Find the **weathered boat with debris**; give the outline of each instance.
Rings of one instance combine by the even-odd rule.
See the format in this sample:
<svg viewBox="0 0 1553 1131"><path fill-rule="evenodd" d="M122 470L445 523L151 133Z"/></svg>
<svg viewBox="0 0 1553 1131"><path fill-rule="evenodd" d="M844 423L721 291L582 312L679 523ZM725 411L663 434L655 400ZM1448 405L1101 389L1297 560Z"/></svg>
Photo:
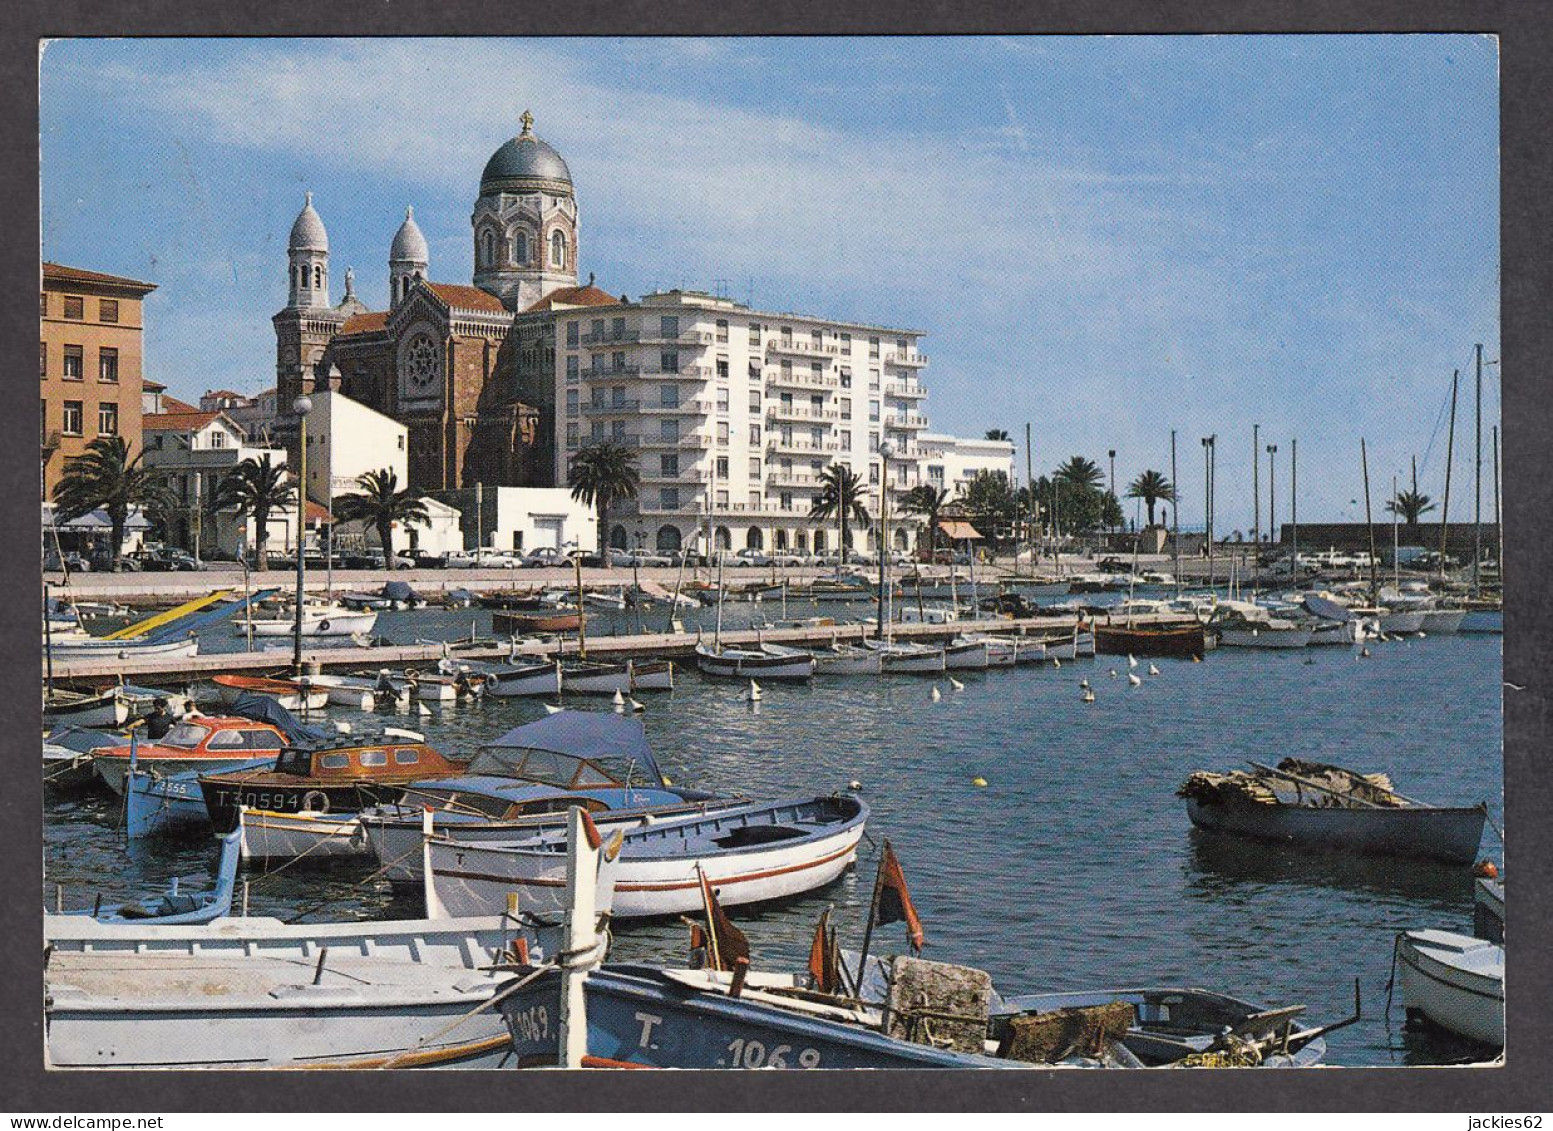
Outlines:
<svg viewBox="0 0 1553 1131"><path fill-rule="evenodd" d="M1284 758L1276 768L1252 762L1250 771L1194 772L1177 792L1186 801L1188 817L1195 826L1299 846L1425 859L1456 865L1470 865L1476 858L1486 820L1484 807L1435 807L1397 794L1385 773L1363 774L1334 765Z"/></svg>

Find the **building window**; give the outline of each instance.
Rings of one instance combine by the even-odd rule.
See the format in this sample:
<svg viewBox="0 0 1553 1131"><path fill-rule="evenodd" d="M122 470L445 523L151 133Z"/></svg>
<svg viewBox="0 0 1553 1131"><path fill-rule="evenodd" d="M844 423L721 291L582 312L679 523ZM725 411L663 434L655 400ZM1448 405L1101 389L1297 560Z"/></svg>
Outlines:
<svg viewBox="0 0 1553 1131"><path fill-rule="evenodd" d="M749 460L749 477L754 480L758 480L761 474L761 461L759 457L751 457Z"/></svg>
<svg viewBox="0 0 1553 1131"><path fill-rule="evenodd" d="M65 380L74 380L78 381L83 379L84 365L83 347L76 345L66 345L64 349L62 375Z"/></svg>
<svg viewBox="0 0 1553 1131"><path fill-rule="evenodd" d="M487 267L494 265L495 257L494 235L488 230L481 234L481 265Z"/></svg>
<svg viewBox="0 0 1553 1131"><path fill-rule="evenodd" d="M676 478L680 475L679 464L679 457L677 453L665 453L660 456L660 473L663 478Z"/></svg>
<svg viewBox="0 0 1553 1131"><path fill-rule="evenodd" d="M842 388L852 388L852 375L849 367L840 367L840 384Z"/></svg>
<svg viewBox="0 0 1553 1131"><path fill-rule="evenodd" d="M941 485L944 480L944 467L941 465L929 465L927 471L930 482Z"/></svg>
<svg viewBox="0 0 1553 1131"><path fill-rule="evenodd" d="M612 422L610 439L616 443L624 443L626 438L626 423L622 420L617 420Z"/></svg>
<svg viewBox="0 0 1553 1131"><path fill-rule="evenodd" d="M877 432L869 432L869 447L868 449L870 453L877 453L879 449L880 434Z"/></svg>
<svg viewBox="0 0 1553 1131"><path fill-rule="evenodd" d="M557 230L551 234L550 249L551 266L557 268L566 268L566 237L561 231Z"/></svg>
<svg viewBox="0 0 1553 1131"><path fill-rule="evenodd" d="M843 332L840 334L841 348L844 353L851 354L852 337L849 332Z"/></svg>
<svg viewBox="0 0 1553 1131"><path fill-rule="evenodd" d="M66 296L64 300L64 318L74 320L82 320L84 316L84 299L79 296Z"/></svg>
<svg viewBox="0 0 1553 1131"><path fill-rule="evenodd" d="M877 486L879 482L879 469L878 464L870 463L869 470L869 482L870 486Z"/></svg>
<svg viewBox="0 0 1553 1131"><path fill-rule="evenodd" d="M119 408L116 403L108 402L99 403L98 430L99 435L113 436L118 434L119 424Z"/></svg>
<svg viewBox="0 0 1553 1131"><path fill-rule="evenodd" d="M211 432L210 439L210 447L213 449L224 449L226 446L227 436L223 431L218 430ZM314 443L321 442L322 437L309 437L310 444Z"/></svg>
<svg viewBox="0 0 1553 1131"><path fill-rule="evenodd" d="M815 348L823 348L823 328L816 328L811 331L811 339L812 343Z"/></svg>
<svg viewBox="0 0 1553 1131"><path fill-rule="evenodd" d="M569 322L566 326L566 343L568 347L575 348L579 345L580 327L580 322Z"/></svg>
<svg viewBox="0 0 1553 1131"><path fill-rule="evenodd" d="M749 442L752 446L759 447L761 440L761 427L758 423L750 424L749 431Z"/></svg>
<svg viewBox="0 0 1553 1131"><path fill-rule="evenodd" d="M396 436L397 444L397 449L401 451L405 450L406 446L406 435L402 433Z"/></svg>
<svg viewBox="0 0 1553 1131"><path fill-rule="evenodd" d="M729 459L725 456L721 456L716 458L716 475L718 479L726 481L729 477L730 473Z"/></svg>
<svg viewBox="0 0 1553 1131"><path fill-rule="evenodd" d="M102 347L99 351L99 381L103 383L117 383L119 379L119 351L115 348Z"/></svg>
<svg viewBox="0 0 1553 1131"><path fill-rule="evenodd" d="M78 436L82 435L83 425L83 402L76 400L68 400L63 402L62 431L64 435Z"/></svg>
<svg viewBox="0 0 1553 1131"><path fill-rule="evenodd" d="M679 499L679 489L675 487L662 487L660 491L660 504L662 509L669 510L677 510L680 504Z"/></svg>
<svg viewBox="0 0 1553 1131"><path fill-rule="evenodd" d="M48 297L46 292L40 292L40 316L48 316Z"/></svg>
<svg viewBox="0 0 1553 1131"><path fill-rule="evenodd" d="M47 427L48 403L46 399L40 399L40 443L47 443Z"/></svg>
<svg viewBox="0 0 1553 1131"><path fill-rule="evenodd" d="M852 402L850 398L840 398L839 403L839 409L840 419L844 421L852 420Z"/></svg>
<svg viewBox="0 0 1553 1131"><path fill-rule="evenodd" d="M811 376L817 380L822 379L823 365L821 362L816 361L811 363Z"/></svg>
<svg viewBox="0 0 1553 1131"><path fill-rule="evenodd" d="M728 414L730 410L729 390L725 388L719 388L717 392L716 411L721 414Z"/></svg>
<svg viewBox="0 0 1553 1131"><path fill-rule="evenodd" d="M579 445L579 425L574 422L566 424L566 446L573 449Z"/></svg>
<svg viewBox="0 0 1553 1131"><path fill-rule="evenodd" d="M880 356L880 339L876 336L869 337L869 355L870 359L878 359Z"/></svg>
<svg viewBox="0 0 1553 1131"><path fill-rule="evenodd" d="M880 419L880 402L876 400L869 400L869 421L876 424Z"/></svg>
<svg viewBox="0 0 1553 1131"><path fill-rule="evenodd" d="M726 510L729 505L729 500L730 496L728 490L720 489L715 492L715 505L720 510Z"/></svg>
<svg viewBox="0 0 1553 1131"><path fill-rule="evenodd" d="M513 235L512 246L513 263L520 265L527 265L530 259L529 240L527 231L520 230Z"/></svg>
<svg viewBox="0 0 1553 1131"><path fill-rule="evenodd" d="M40 378L46 378L48 374L47 363L47 343L40 341Z"/></svg>
<svg viewBox="0 0 1553 1131"><path fill-rule="evenodd" d="M762 406L762 393L758 390L751 390L749 397L749 409L751 413L756 414L760 413Z"/></svg>
<svg viewBox="0 0 1553 1131"><path fill-rule="evenodd" d="M716 340L721 343L727 343L729 340L729 322L725 319L720 319L716 321Z"/></svg>
<svg viewBox="0 0 1553 1131"><path fill-rule="evenodd" d="M566 357L566 378L569 383L576 383L579 379L579 358L574 355ZM576 324L572 324L572 329L576 329Z"/></svg>
<svg viewBox="0 0 1553 1131"><path fill-rule="evenodd" d="M677 373L679 370L679 356L677 352L669 351L661 353L660 358L660 368L662 372L669 373Z"/></svg>
<svg viewBox="0 0 1553 1131"><path fill-rule="evenodd" d="M314 289L322 289L323 285L323 270L321 265L314 265L313 270L313 283Z"/></svg>
<svg viewBox="0 0 1553 1131"><path fill-rule="evenodd" d="M748 375L751 380L759 381L762 375L762 370L759 362L753 361L748 364Z"/></svg>
<svg viewBox="0 0 1553 1131"><path fill-rule="evenodd" d="M659 428L659 434L661 442L677 443L680 437L680 430L679 421L675 419L665 419L660 421Z"/></svg>
<svg viewBox="0 0 1553 1131"><path fill-rule="evenodd" d="M727 446L729 441L729 426L727 421L719 421L717 424L716 439L719 446Z"/></svg>
<svg viewBox="0 0 1553 1131"><path fill-rule="evenodd" d="M751 323L748 328L749 332L749 344L754 347L759 347L761 343L761 328L759 324Z"/></svg>
<svg viewBox="0 0 1553 1131"><path fill-rule="evenodd" d="M762 503L762 497L759 491L750 491L748 496L749 500L749 510L754 511L760 511Z"/></svg>
<svg viewBox="0 0 1553 1131"><path fill-rule="evenodd" d="M789 346L792 344L792 326L781 326L779 332L781 344Z"/></svg>
<svg viewBox="0 0 1553 1131"><path fill-rule="evenodd" d="M566 390L566 411L568 416L577 416L579 412L579 399L578 390L574 388Z"/></svg>
<svg viewBox="0 0 1553 1131"><path fill-rule="evenodd" d="M679 320L677 316L660 316L660 337L667 339L677 339L679 335Z"/></svg>
<svg viewBox="0 0 1553 1131"><path fill-rule="evenodd" d="M879 391L880 387L880 375L878 370L869 370L869 390L873 392Z"/></svg>
<svg viewBox="0 0 1553 1131"><path fill-rule="evenodd" d="M659 386L660 392L660 406L667 408L677 408L679 404L679 391L677 385L665 383Z"/></svg>
<svg viewBox="0 0 1553 1131"><path fill-rule="evenodd" d="M716 360L716 374L719 379L727 379L730 375L729 360L725 357L721 357Z"/></svg>

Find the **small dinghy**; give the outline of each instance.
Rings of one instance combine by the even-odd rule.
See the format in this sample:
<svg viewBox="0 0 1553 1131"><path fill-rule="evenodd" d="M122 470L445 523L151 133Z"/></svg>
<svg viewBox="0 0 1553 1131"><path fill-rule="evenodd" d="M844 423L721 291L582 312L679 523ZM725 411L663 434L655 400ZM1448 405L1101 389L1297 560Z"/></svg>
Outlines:
<svg viewBox="0 0 1553 1131"><path fill-rule="evenodd" d="M569 657L559 661L562 693L569 692L580 694L626 694L632 690L629 663L598 662L575 657Z"/></svg>
<svg viewBox="0 0 1553 1131"><path fill-rule="evenodd" d="M372 850L362 828L359 815L354 813L286 812L239 807L239 829L242 860L294 860L303 863L320 863L342 858L371 858Z"/></svg>
<svg viewBox="0 0 1553 1131"><path fill-rule="evenodd" d="M1251 762L1252 770L1221 773L1200 771L1192 774L1177 792L1186 801L1189 820L1200 827L1306 847L1428 859L1454 865L1470 865L1476 858L1487 816L1483 807L1435 807L1396 794L1385 774L1362 774L1337 766L1286 758L1275 768Z"/></svg>
<svg viewBox="0 0 1553 1131"><path fill-rule="evenodd" d="M179 880L174 877L167 892L121 904L104 906L100 902L91 910L45 915L46 935L48 921L57 919L87 918L104 925L135 924L142 926L160 925L165 926L204 924L224 916L231 910L239 853L239 835L233 832L222 838L214 888L206 894L192 894L182 891Z"/></svg>
<svg viewBox="0 0 1553 1131"><path fill-rule="evenodd" d="M735 810L695 818L654 821L625 833L614 869L613 915L618 919L659 917L693 911L702 906L701 876L715 886L724 905L760 903L811 891L831 883L852 863L868 817L868 806L854 795L840 794L797 801L747 805ZM440 904L454 915L486 913L504 906L509 892L517 892L520 908L552 907L557 893L565 889L566 835L552 834L514 845L472 844L435 835L427 840L430 869L426 882Z"/></svg>
<svg viewBox="0 0 1553 1131"><path fill-rule="evenodd" d="M1436 930L1413 930L1398 934L1395 945L1402 1003L1411 1021L1422 1020L1494 1049L1504 1047L1504 947L1482 939Z"/></svg>
<svg viewBox="0 0 1553 1131"><path fill-rule="evenodd" d="M524 660L513 655L506 664L471 665L485 677L487 693L498 698L537 696L558 696L561 690L561 670L555 661L543 658Z"/></svg>
<svg viewBox="0 0 1553 1131"><path fill-rule="evenodd" d="M880 671L884 674L941 674L946 668L945 647L913 642L864 639L863 646L878 653Z"/></svg>
<svg viewBox="0 0 1553 1131"><path fill-rule="evenodd" d="M877 675L881 670L881 654L876 650L849 644L834 643L828 648L815 649L814 654L817 675Z"/></svg>
<svg viewBox="0 0 1553 1131"><path fill-rule="evenodd" d="M46 647L54 663L67 663L98 660L113 660L170 659L192 657L199 652L199 638L193 635L169 640L147 641L95 637L83 632L74 633L54 633Z"/></svg>
<svg viewBox="0 0 1553 1131"><path fill-rule="evenodd" d="M216 684L222 703L234 703L243 693L271 696L287 711L307 711L323 709L329 702L329 691L321 686L302 686L291 680L228 674L220 674L212 677L211 683Z"/></svg>
<svg viewBox="0 0 1553 1131"><path fill-rule="evenodd" d="M815 657L811 652L770 643L749 647L718 647L698 642L696 646L697 667L702 673L713 677L770 680L807 681L814 675L816 668Z"/></svg>
<svg viewBox="0 0 1553 1131"><path fill-rule="evenodd" d="M370 634L377 622L378 612L374 610L353 610L337 604L327 605L304 605L301 630L303 637L334 638ZM296 629L295 611L289 614L249 621L245 618L233 622L234 634L245 635L250 629L255 637L291 637Z"/></svg>
<svg viewBox="0 0 1553 1131"><path fill-rule="evenodd" d="M1094 628L1095 650L1098 654L1113 655L1130 655L1146 657L1200 657L1217 642L1216 636L1209 633L1200 622L1188 625L1135 626L1131 627L1098 625Z"/></svg>

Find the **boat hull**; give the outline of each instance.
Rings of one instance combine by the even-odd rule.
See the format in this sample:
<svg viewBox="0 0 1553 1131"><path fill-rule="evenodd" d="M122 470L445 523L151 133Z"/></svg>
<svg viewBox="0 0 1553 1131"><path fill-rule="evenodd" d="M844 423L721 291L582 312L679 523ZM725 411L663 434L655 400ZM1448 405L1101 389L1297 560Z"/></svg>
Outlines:
<svg viewBox="0 0 1553 1131"><path fill-rule="evenodd" d="M146 771L152 771L164 778L192 772L205 773L220 773L234 771L253 762L251 755L240 758L226 757L158 757L141 754L138 758L139 767ZM94 766L99 777L114 792L122 796L125 791L125 783L130 761L128 754L104 754L94 756Z"/></svg>
<svg viewBox="0 0 1553 1131"><path fill-rule="evenodd" d="M588 1055L613 1062L647 1067L692 1069L996 1068L1027 1067L990 1058L956 1053L890 1038L868 1029L678 985L656 970L622 966L594 970L584 983ZM555 1066L558 1053L557 1003L560 998L560 973L544 973L504 1000L502 1006L520 1066Z"/></svg>
<svg viewBox="0 0 1553 1131"><path fill-rule="evenodd" d="M1220 632L1220 646L1265 649L1297 649L1309 646L1313 635L1310 630L1298 628L1285 629L1233 628L1222 628Z"/></svg>
<svg viewBox="0 0 1553 1131"><path fill-rule="evenodd" d="M506 635L527 635L537 633L577 632L581 625L581 614L576 612L545 614L527 614L508 612L495 612L492 616L494 633Z"/></svg>
<svg viewBox="0 0 1553 1131"><path fill-rule="evenodd" d="M57 701L51 703L45 702L45 716L51 722L58 725L70 725L89 728L117 728L128 722L131 712L131 700L115 689L68 703Z"/></svg>
<svg viewBox="0 0 1553 1131"><path fill-rule="evenodd" d="M234 703L244 694L259 694L274 698L279 705L289 711L322 710L329 703L329 693L324 687L300 687L288 681L230 675L218 675L211 680L218 688L218 693L222 702L229 705Z"/></svg>
<svg viewBox="0 0 1553 1131"><path fill-rule="evenodd" d="M1236 801L1206 805L1194 798L1187 798L1189 820L1198 827L1305 847L1434 860L1451 865L1470 865L1476 858L1486 817L1482 809L1413 807L1373 809L1321 808Z"/></svg>
<svg viewBox="0 0 1553 1131"><path fill-rule="evenodd" d="M866 823L867 808L853 800L855 815L828 831L794 839L722 851L692 841L688 832L712 827L733 829L756 826L739 811L693 821L669 821L632 833L613 866L613 915L616 919L660 917L703 910L700 878L703 874L725 906L759 903L801 894L830 884L852 864ZM465 844L434 838L428 843L437 902L451 915L487 914L505 909L508 892L517 892L520 911L556 910L566 887L566 855L554 848ZM758 823L769 828L786 812L800 813L808 803L753 807L756 812L776 815ZM679 841L687 842L684 851L676 850Z"/></svg>
<svg viewBox="0 0 1553 1131"><path fill-rule="evenodd" d="M881 672L881 658L879 653L860 648L848 648L832 651L820 651L815 654L817 675L873 675Z"/></svg>
<svg viewBox="0 0 1553 1131"><path fill-rule="evenodd" d="M198 653L199 647L198 637L190 637L157 643L145 643L129 641L62 642L56 639L49 648L54 662L74 662L90 660L104 660L154 658L163 659L192 657Z"/></svg>
<svg viewBox="0 0 1553 1131"><path fill-rule="evenodd" d="M370 858L372 851L358 817L346 816L331 819L324 815L311 813L285 813L263 810L244 810L240 816L241 838L241 855L244 860L273 859L319 861L344 858Z"/></svg>
<svg viewBox="0 0 1553 1131"><path fill-rule="evenodd" d="M1397 937L1397 961L1402 1002L1410 1018L1421 1016L1431 1023L1466 1038L1489 1046L1502 1047L1504 1043L1503 947L1479 939L1438 931L1407 931Z"/></svg>
<svg viewBox="0 0 1553 1131"><path fill-rule="evenodd" d="M944 670L987 670L990 665L990 655L988 646L982 641L972 643L953 643L946 645L943 649Z"/></svg>
<svg viewBox="0 0 1553 1131"><path fill-rule="evenodd" d="M559 666L548 662L542 665L527 665L490 668L485 673L487 677L486 690L490 694L499 698L560 695L562 679Z"/></svg>
<svg viewBox="0 0 1553 1131"><path fill-rule="evenodd" d="M1398 611L1382 613L1377 620L1381 631L1389 635L1405 635L1420 632L1427 612L1420 610Z"/></svg>
<svg viewBox="0 0 1553 1131"><path fill-rule="evenodd" d="M562 693L569 692L580 694L603 694L628 693L633 689L629 665L624 663L616 664L611 663L569 668L563 662L560 682Z"/></svg>
<svg viewBox="0 0 1553 1131"><path fill-rule="evenodd" d="M1466 609L1441 609L1425 611L1420 630L1432 635L1459 633L1468 614Z"/></svg>
<svg viewBox="0 0 1553 1131"><path fill-rule="evenodd" d="M1201 625L1186 626L1154 629L1096 626L1094 633L1096 653L1108 655L1129 655L1151 657L1173 657L1202 656L1208 647L1208 635Z"/></svg>
<svg viewBox="0 0 1553 1131"><path fill-rule="evenodd" d="M336 638L371 632L376 625L378 614L371 610L352 611L343 609L325 616L303 615L302 637ZM262 620L256 619L251 623L254 637L288 637L294 635L296 627L294 618L268 618ZM249 630L248 622L239 619L233 626L235 635L246 635Z"/></svg>
<svg viewBox="0 0 1553 1131"><path fill-rule="evenodd" d="M815 674L815 659L810 653L796 653L789 655L739 650L714 651L697 646L697 668L705 675L722 678L752 678L762 680L807 681Z"/></svg>
<svg viewBox="0 0 1553 1131"><path fill-rule="evenodd" d="M643 691L674 690L674 665L672 661L631 661L629 665L631 670L631 691Z"/></svg>

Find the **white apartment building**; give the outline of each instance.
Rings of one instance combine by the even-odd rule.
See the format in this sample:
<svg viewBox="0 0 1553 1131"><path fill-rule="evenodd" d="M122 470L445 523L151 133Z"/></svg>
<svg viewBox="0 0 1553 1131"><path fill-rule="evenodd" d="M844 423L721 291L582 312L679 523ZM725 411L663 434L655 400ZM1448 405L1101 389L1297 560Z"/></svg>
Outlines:
<svg viewBox="0 0 1553 1131"><path fill-rule="evenodd" d="M928 359L916 349L922 332L755 310L705 293L672 291L613 306L555 311L557 482L566 483L568 460L580 447L608 439L636 449L642 488L635 503L617 503L610 517L609 543L618 547L706 548L709 528L715 548L835 549L836 523L818 523L808 515L824 469L833 462L848 465L869 485L865 506L877 524L886 452L890 485L900 491L920 481L924 389L919 376ZM904 548L918 519L892 515L891 541ZM874 546L877 531L854 531L854 546Z"/></svg>
<svg viewBox="0 0 1553 1131"><path fill-rule="evenodd" d="M1014 460L1014 444L1010 441L957 437L945 434L922 432L919 437L923 482L947 490L952 497L981 472L1003 472L1012 483L1015 477Z"/></svg>
<svg viewBox="0 0 1553 1131"><path fill-rule="evenodd" d="M310 393L312 407L307 418L307 497L327 507L338 496L360 492L358 476L387 468L395 473L401 490L408 486L407 428L403 424L334 390Z"/></svg>

